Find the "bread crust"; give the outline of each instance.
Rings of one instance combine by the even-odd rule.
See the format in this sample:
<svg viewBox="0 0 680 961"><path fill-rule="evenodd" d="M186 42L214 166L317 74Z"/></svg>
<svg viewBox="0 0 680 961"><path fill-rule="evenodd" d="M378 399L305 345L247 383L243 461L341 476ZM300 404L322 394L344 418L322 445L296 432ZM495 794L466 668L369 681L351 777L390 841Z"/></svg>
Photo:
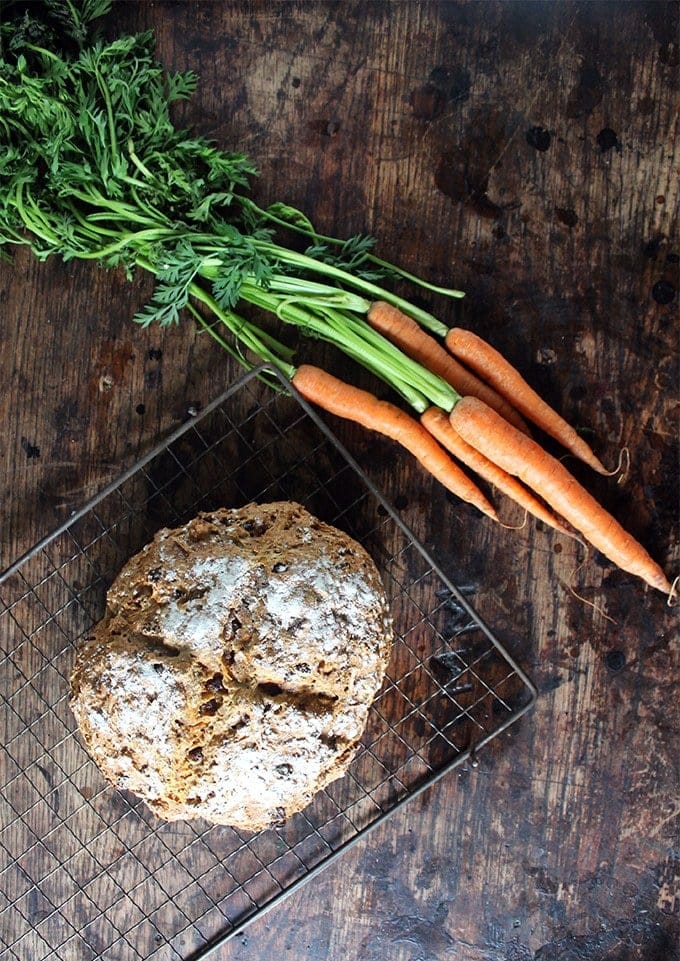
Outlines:
<svg viewBox="0 0 680 961"><path fill-rule="evenodd" d="M287 501L202 513L181 528L165 529L125 565L108 592L106 614L79 649L71 681L71 705L85 745L104 775L116 786L141 796L155 814L166 820L200 818L249 830L258 830L284 820L307 805L318 790L344 774L365 728L369 707L383 680L393 635L388 603L377 568L365 550L345 533L316 519L299 504Z"/></svg>

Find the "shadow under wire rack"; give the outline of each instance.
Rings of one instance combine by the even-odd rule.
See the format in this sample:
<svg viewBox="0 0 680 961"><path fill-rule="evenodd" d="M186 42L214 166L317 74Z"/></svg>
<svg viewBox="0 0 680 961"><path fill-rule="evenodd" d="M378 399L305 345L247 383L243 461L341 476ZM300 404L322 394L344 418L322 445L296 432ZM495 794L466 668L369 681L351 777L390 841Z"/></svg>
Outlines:
<svg viewBox="0 0 680 961"><path fill-rule="evenodd" d="M220 946L332 862L403 805L472 755L533 707L535 687L471 607L467 597L452 584L316 413L271 370L260 368L242 378L0 575L0 723L2 727L0 824L0 961L197 961L215 955ZM361 745L346 776L321 790L308 807L281 826L253 834L200 821L162 822L132 795L109 786L84 750L69 708L69 680L77 645L104 613L107 590L121 566L163 527L181 525L201 510L276 500L296 500L323 521L341 528L362 543L377 562L392 606L396 632L387 677L373 704Z"/></svg>

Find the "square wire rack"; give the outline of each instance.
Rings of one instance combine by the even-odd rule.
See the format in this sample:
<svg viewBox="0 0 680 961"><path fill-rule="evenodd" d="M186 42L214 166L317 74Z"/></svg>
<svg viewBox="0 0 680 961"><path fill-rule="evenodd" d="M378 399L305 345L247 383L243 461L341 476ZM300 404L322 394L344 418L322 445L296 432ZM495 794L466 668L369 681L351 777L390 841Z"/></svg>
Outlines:
<svg viewBox="0 0 680 961"><path fill-rule="evenodd" d="M346 851L398 808L466 760L530 709L537 695L534 686L314 411L292 390L274 390L260 377L278 378L275 372L261 368L243 377L0 576L0 722L2 726L0 824L0 961L149 961L197 961L215 954L219 947ZM387 677L373 704L363 740L346 776L322 790L308 807L281 826L254 834L201 821L163 823L131 794L113 789L103 778L81 744L69 706L69 682L77 643L103 615L107 588L124 562L162 527L183 524L198 511L282 499L296 500L321 519L343 529L365 546L378 565L393 609L396 633Z"/></svg>

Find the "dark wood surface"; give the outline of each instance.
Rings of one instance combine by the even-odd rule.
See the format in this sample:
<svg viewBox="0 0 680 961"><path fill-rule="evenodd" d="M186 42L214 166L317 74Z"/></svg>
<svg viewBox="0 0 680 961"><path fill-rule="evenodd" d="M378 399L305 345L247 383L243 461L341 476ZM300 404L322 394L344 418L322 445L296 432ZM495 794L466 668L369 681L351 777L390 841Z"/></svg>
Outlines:
<svg viewBox="0 0 680 961"><path fill-rule="evenodd" d="M631 466L621 481L577 473L674 576L678 571L678 88L678 3L356 2L202 2L117 4L120 26L157 30L159 56L171 69L196 69L201 85L182 118L226 148L248 151L262 170L255 192L262 201L285 200L304 209L322 231L347 236L364 230L378 237L380 253L436 283L458 285L468 293L461 306L434 296L426 301L447 323L463 323L489 338L561 412L591 435L598 454L612 467L626 446ZM476 606L540 688L536 709L481 753L478 766L463 768L402 810L367 840L218 954L223 959L375 961L664 961L677 956L678 919L677 616L664 599L592 553L584 560L580 547L530 521L518 530L500 528L450 498L396 450L376 462L372 438L344 424L340 436L455 581L476 586ZM149 283L82 264L38 263L19 251L13 266L0 266L0 568L7 564L230 381L236 367L188 322L180 329L142 331L129 321L149 292ZM376 384L313 343L302 350L366 386ZM503 521L521 526L521 513L502 502Z"/></svg>

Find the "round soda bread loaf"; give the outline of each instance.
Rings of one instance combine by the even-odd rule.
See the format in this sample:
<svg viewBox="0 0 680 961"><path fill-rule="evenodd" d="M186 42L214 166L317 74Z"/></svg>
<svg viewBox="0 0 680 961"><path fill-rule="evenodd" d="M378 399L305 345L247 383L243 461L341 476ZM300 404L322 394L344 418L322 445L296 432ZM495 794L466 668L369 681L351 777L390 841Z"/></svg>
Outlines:
<svg viewBox="0 0 680 961"><path fill-rule="evenodd" d="M316 519L297 503L281 502L203 513L181 528L161 530L151 543L125 565L108 592L106 614L80 648L71 680L71 706L87 749L108 780L144 799L155 815L167 820L200 818L253 831L278 823L306 806L318 790L346 772L366 724L369 707L382 682L391 647L392 627L387 600L377 569L366 551L345 533Z"/></svg>

